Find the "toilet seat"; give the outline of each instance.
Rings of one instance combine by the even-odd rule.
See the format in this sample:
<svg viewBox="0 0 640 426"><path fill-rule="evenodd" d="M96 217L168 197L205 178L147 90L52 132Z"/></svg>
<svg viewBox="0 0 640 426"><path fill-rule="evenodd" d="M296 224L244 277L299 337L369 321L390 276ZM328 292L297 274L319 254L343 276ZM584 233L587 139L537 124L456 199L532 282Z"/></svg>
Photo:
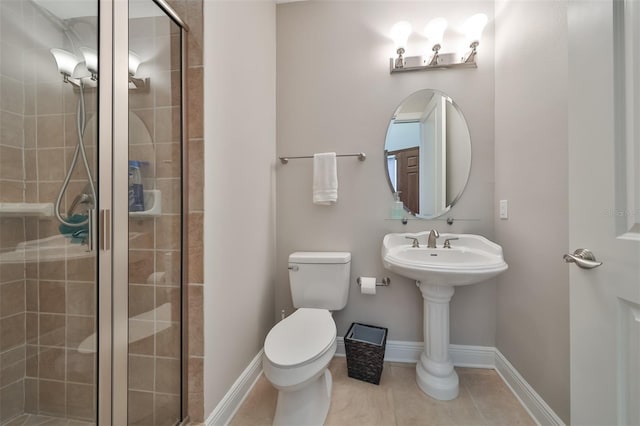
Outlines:
<svg viewBox="0 0 640 426"><path fill-rule="evenodd" d="M324 309L306 308L300 308L291 315L278 323L271 329L265 340L264 353L269 362L280 368L295 368L312 362L320 357L335 344L337 333L336 325L329 311Z"/></svg>

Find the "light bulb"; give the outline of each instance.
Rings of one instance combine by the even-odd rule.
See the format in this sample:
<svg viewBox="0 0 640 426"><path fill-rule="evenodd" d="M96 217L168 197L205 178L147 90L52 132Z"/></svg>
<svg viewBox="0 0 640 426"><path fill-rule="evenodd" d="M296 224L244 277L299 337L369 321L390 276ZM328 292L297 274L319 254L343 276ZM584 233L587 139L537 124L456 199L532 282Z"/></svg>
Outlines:
<svg viewBox="0 0 640 426"><path fill-rule="evenodd" d="M76 68L81 62L79 58L70 52L62 49L52 48L50 51L52 55L53 55L60 73L68 77L73 75Z"/></svg>
<svg viewBox="0 0 640 426"><path fill-rule="evenodd" d="M481 13L472 16L465 22L464 27L465 32L467 40L471 46L474 42L479 44L483 30L487 23L488 19L486 15Z"/></svg>
<svg viewBox="0 0 640 426"><path fill-rule="evenodd" d="M407 42L412 30L411 24L406 21L400 21L393 25L390 32L390 35L394 42L396 50L401 49L406 49Z"/></svg>
<svg viewBox="0 0 640 426"><path fill-rule="evenodd" d="M141 58L136 54L130 50L129 53L129 60L128 64L129 68L129 73L131 76L135 76L139 67L141 63Z"/></svg>
<svg viewBox="0 0 640 426"><path fill-rule="evenodd" d="M98 58L97 51L93 49L85 47L80 47L80 50L83 56L85 61L86 67L92 74L98 74Z"/></svg>
<svg viewBox="0 0 640 426"><path fill-rule="evenodd" d="M430 45L433 47L437 45L441 45L443 40L444 33L446 29L448 24L445 18L439 17L429 21L424 30L424 34L429 40Z"/></svg>

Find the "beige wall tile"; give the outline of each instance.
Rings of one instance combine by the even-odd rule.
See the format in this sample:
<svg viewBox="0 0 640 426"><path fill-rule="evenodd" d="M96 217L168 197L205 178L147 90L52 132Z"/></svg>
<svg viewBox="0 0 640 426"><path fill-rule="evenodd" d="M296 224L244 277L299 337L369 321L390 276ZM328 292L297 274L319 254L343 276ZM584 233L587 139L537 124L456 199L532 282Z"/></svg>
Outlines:
<svg viewBox="0 0 640 426"><path fill-rule="evenodd" d="M25 314L23 313L0 319L0 352L17 346L24 345L26 339L25 336Z"/></svg>
<svg viewBox="0 0 640 426"><path fill-rule="evenodd" d="M0 317L5 317L25 312L25 285L24 281L15 282L6 284L0 284Z"/></svg>
<svg viewBox="0 0 640 426"><path fill-rule="evenodd" d="M0 265L0 283L6 283L14 281L23 280L25 277L24 265L19 263L14 264L4 264ZM20 233L18 231L18 238L23 238ZM12 246L14 242L9 242L8 245ZM0 235L2 232L0 229ZM14 247L9 247L12 249Z"/></svg>
<svg viewBox="0 0 640 426"><path fill-rule="evenodd" d="M39 285L39 312L44 313L66 313L66 291L64 282L53 282L40 280Z"/></svg>
<svg viewBox="0 0 640 426"><path fill-rule="evenodd" d="M157 219L156 248L164 250L177 250L181 248L182 222L182 215L166 215L164 214ZM163 193L163 209L164 207L164 191Z"/></svg>
<svg viewBox="0 0 640 426"><path fill-rule="evenodd" d="M131 426L154 426L153 409L153 393L149 392L129 391L128 396L128 421Z"/></svg>
<svg viewBox="0 0 640 426"><path fill-rule="evenodd" d="M19 182L12 181L0 180L0 202L22 202L24 199L23 184ZM3 246L6 243L2 242Z"/></svg>
<svg viewBox="0 0 640 426"><path fill-rule="evenodd" d="M175 359L180 359L181 351L180 327L179 323L172 323L170 327L158 332L156 335L156 355L160 357L167 357Z"/></svg>
<svg viewBox="0 0 640 426"><path fill-rule="evenodd" d="M96 370L96 359L95 354L87 354L78 352L76 349L67 349L66 372L66 380L72 382L91 384L95 382Z"/></svg>
<svg viewBox="0 0 640 426"><path fill-rule="evenodd" d="M54 416L64 416L66 411L66 394L65 383L61 382L45 380L39 380L38 385L38 392L39 412L42 414L46 414Z"/></svg>
<svg viewBox="0 0 640 426"><path fill-rule="evenodd" d="M130 390L147 391L154 391L155 369L155 358L148 356L129 355L128 376L128 387Z"/></svg>
<svg viewBox="0 0 640 426"><path fill-rule="evenodd" d="M25 130L23 126L25 118L21 115L5 111L0 111L0 137L3 145L9 146L20 147L24 146L24 138Z"/></svg>
<svg viewBox="0 0 640 426"><path fill-rule="evenodd" d="M36 88L36 111L38 115L47 114L59 114L63 112L62 93L62 81L58 82L46 83L37 84Z"/></svg>
<svg viewBox="0 0 640 426"><path fill-rule="evenodd" d="M155 291L153 286L145 285L135 285L131 284L129 287L129 317L133 317L151 311L155 308Z"/></svg>
<svg viewBox="0 0 640 426"><path fill-rule="evenodd" d="M83 340L96 332L96 321L94 317L76 316L69 315L67 318L67 347L72 348L77 348Z"/></svg>
<svg viewBox="0 0 640 426"><path fill-rule="evenodd" d="M23 161L23 149L4 146L0 146L0 175L3 179L16 180L24 180L25 177Z"/></svg>
<svg viewBox="0 0 640 426"><path fill-rule="evenodd" d="M0 387L3 387L20 380L24 379L26 366L26 348L24 344L11 350L4 352L0 357Z"/></svg>
<svg viewBox="0 0 640 426"><path fill-rule="evenodd" d="M154 267L155 253L150 250L129 250L129 284L146 284L149 277L154 271Z"/></svg>
<svg viewBox="0 0 640 426"><path fill-rule="evenodd" d="M66 383L66 403L67 417L73 419L94 420L96 416L96 411L95 407L96 403L96 395L94 387L90 385L77 384L73 383Z"/></svg>
<svg viewBox="0 0 640 426"><path fill-rule="evenodd" d="M97 301L96 300L95 291L97 283L92 282L67 282L67 311L69 314L84 315L94 315Z"/></svg>
<svg viewBox="0 0 640 426"><path fill-rule="evenodd" d="M171 426L180 421L180 399L178 396L161 394L155 394L154 403L155 401L154 424L156 426Z"/></svg>
<svg viewBox="0 0 640 426"><path fill-rule="evenodd" d="M67 260L67 279L70 281L75 281L94 282L96 279L95 264L97 260L93 257L86 257L88 258L72 259Z"/></svg>
<svg viewBox="0 0 640 426"><path fill-rule="evenodd" d="M60 148L65 146L64 130L65 116L61 114L55 114L57 115L38 116L36 120L37 149L46 148ZM77 137L72 139L77 142Z"/></svg>
<svg viewBox="0 0 640 426"><path fill-rule="evenodd" d="M155 390L156 392L179 395L181 391L181 374L181 364L179 359L156 358L156 367Z"/></svg>
<svg viewBox="0 0 640 426"><path fill-rule="evenodd" d="M65 360L66 352L65 348L40 347L38 356L39 374L39 379L46 379L64 381L66 376L66 364Z"/></svg>
<svg viewBox="0 0 640 426"><path fill-rule="evenodd" d="M24 381L22 380L0 389L0 421L8 420L24 411Z"/></svg>
<svg viewBox="0 0 640 426"><path fill-rule="evenodd" d="M201 285L195 285L189 284L188 291L189 315L189 334L188 338L189 350L189 355L196 356L204 356L204 331L203 296L204 287Z"/></svg>
<svg viewBox="0 0 640 426"><path fill-rule="evenodd" d="M156 296L155 303L156 308L166 303L171 303L170 317L161 319L164 321L173 321L177 322L181 320L181 290L179 287L161 286L156 286L155 289Z"/></svg>
<svg viewBox="0 0 640 426"><path fill-rule="evenodd" d="M189 207L189 212L199 212L204 210L204 141L200 139L190 139L188 145L188 154L189 158L188 165L188 173Z"/></svg>
<svg viewBox="0 0 640 426"><path fill-rule="evenodd" d="M189 120L188 127L188 134L190 139L197 138L203 138L203 68L199 67L190 67L187 74L188 82L187 96Z"/></svg>
<svg viewBox="0 0 640 426"><path fill-rule="evenodd" d="M39 344L49 346L65 346L66 324L66 320L65 315L55 314L39 314Z"/></svg>

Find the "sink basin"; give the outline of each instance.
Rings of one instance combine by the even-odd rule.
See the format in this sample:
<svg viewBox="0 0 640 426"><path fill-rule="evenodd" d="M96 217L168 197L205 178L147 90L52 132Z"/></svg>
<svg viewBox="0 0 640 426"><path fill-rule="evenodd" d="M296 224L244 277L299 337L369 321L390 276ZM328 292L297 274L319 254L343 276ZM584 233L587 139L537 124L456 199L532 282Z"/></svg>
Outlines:
<svg viewBox="0 0 640 426"><path fill-rule="evenodd" d="M458 286L472 284L487 280L505 271L508 267L503 258L501 247L481 236L469 234L440 234L437 248L427 248L428 231L416 234L402 233L388 234L384 237L382 251L383 264L385 268L405 277L428 284L450 286ZM419 238L420 248L412 248L412 240L405 237ZM452 238L459 238L450 242L452 248L442 248L444 241Z"/></svg>

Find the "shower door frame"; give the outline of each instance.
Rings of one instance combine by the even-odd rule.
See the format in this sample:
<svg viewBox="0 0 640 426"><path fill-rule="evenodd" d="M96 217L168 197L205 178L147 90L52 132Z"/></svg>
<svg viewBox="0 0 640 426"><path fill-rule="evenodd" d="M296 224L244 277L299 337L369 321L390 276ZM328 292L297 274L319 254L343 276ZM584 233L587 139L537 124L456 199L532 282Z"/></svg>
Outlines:
<svg viewBox="0 0 640 426"><path fill-rule="evenodd" d="M129 156L128 131L129 95L128 77L129 43L129 0L99 0L99 49L100 79L103 84L99 84L99 140L98 161L99 193L98 197L99 211L97 237L98 272L98 330L97 425L128 425L128 360L129 350L128 333L129 321L128 221L128 160ZM163 0L151 0L181 29L181 139L182 185L181 210L182 214L181 265L181 417L183 421L187 418L188 386L187 380L188 354L188 280L186 253L188 246L188 175L187 160L188 156L187 113L187 37L188 27L176 12Z"/></svg>

